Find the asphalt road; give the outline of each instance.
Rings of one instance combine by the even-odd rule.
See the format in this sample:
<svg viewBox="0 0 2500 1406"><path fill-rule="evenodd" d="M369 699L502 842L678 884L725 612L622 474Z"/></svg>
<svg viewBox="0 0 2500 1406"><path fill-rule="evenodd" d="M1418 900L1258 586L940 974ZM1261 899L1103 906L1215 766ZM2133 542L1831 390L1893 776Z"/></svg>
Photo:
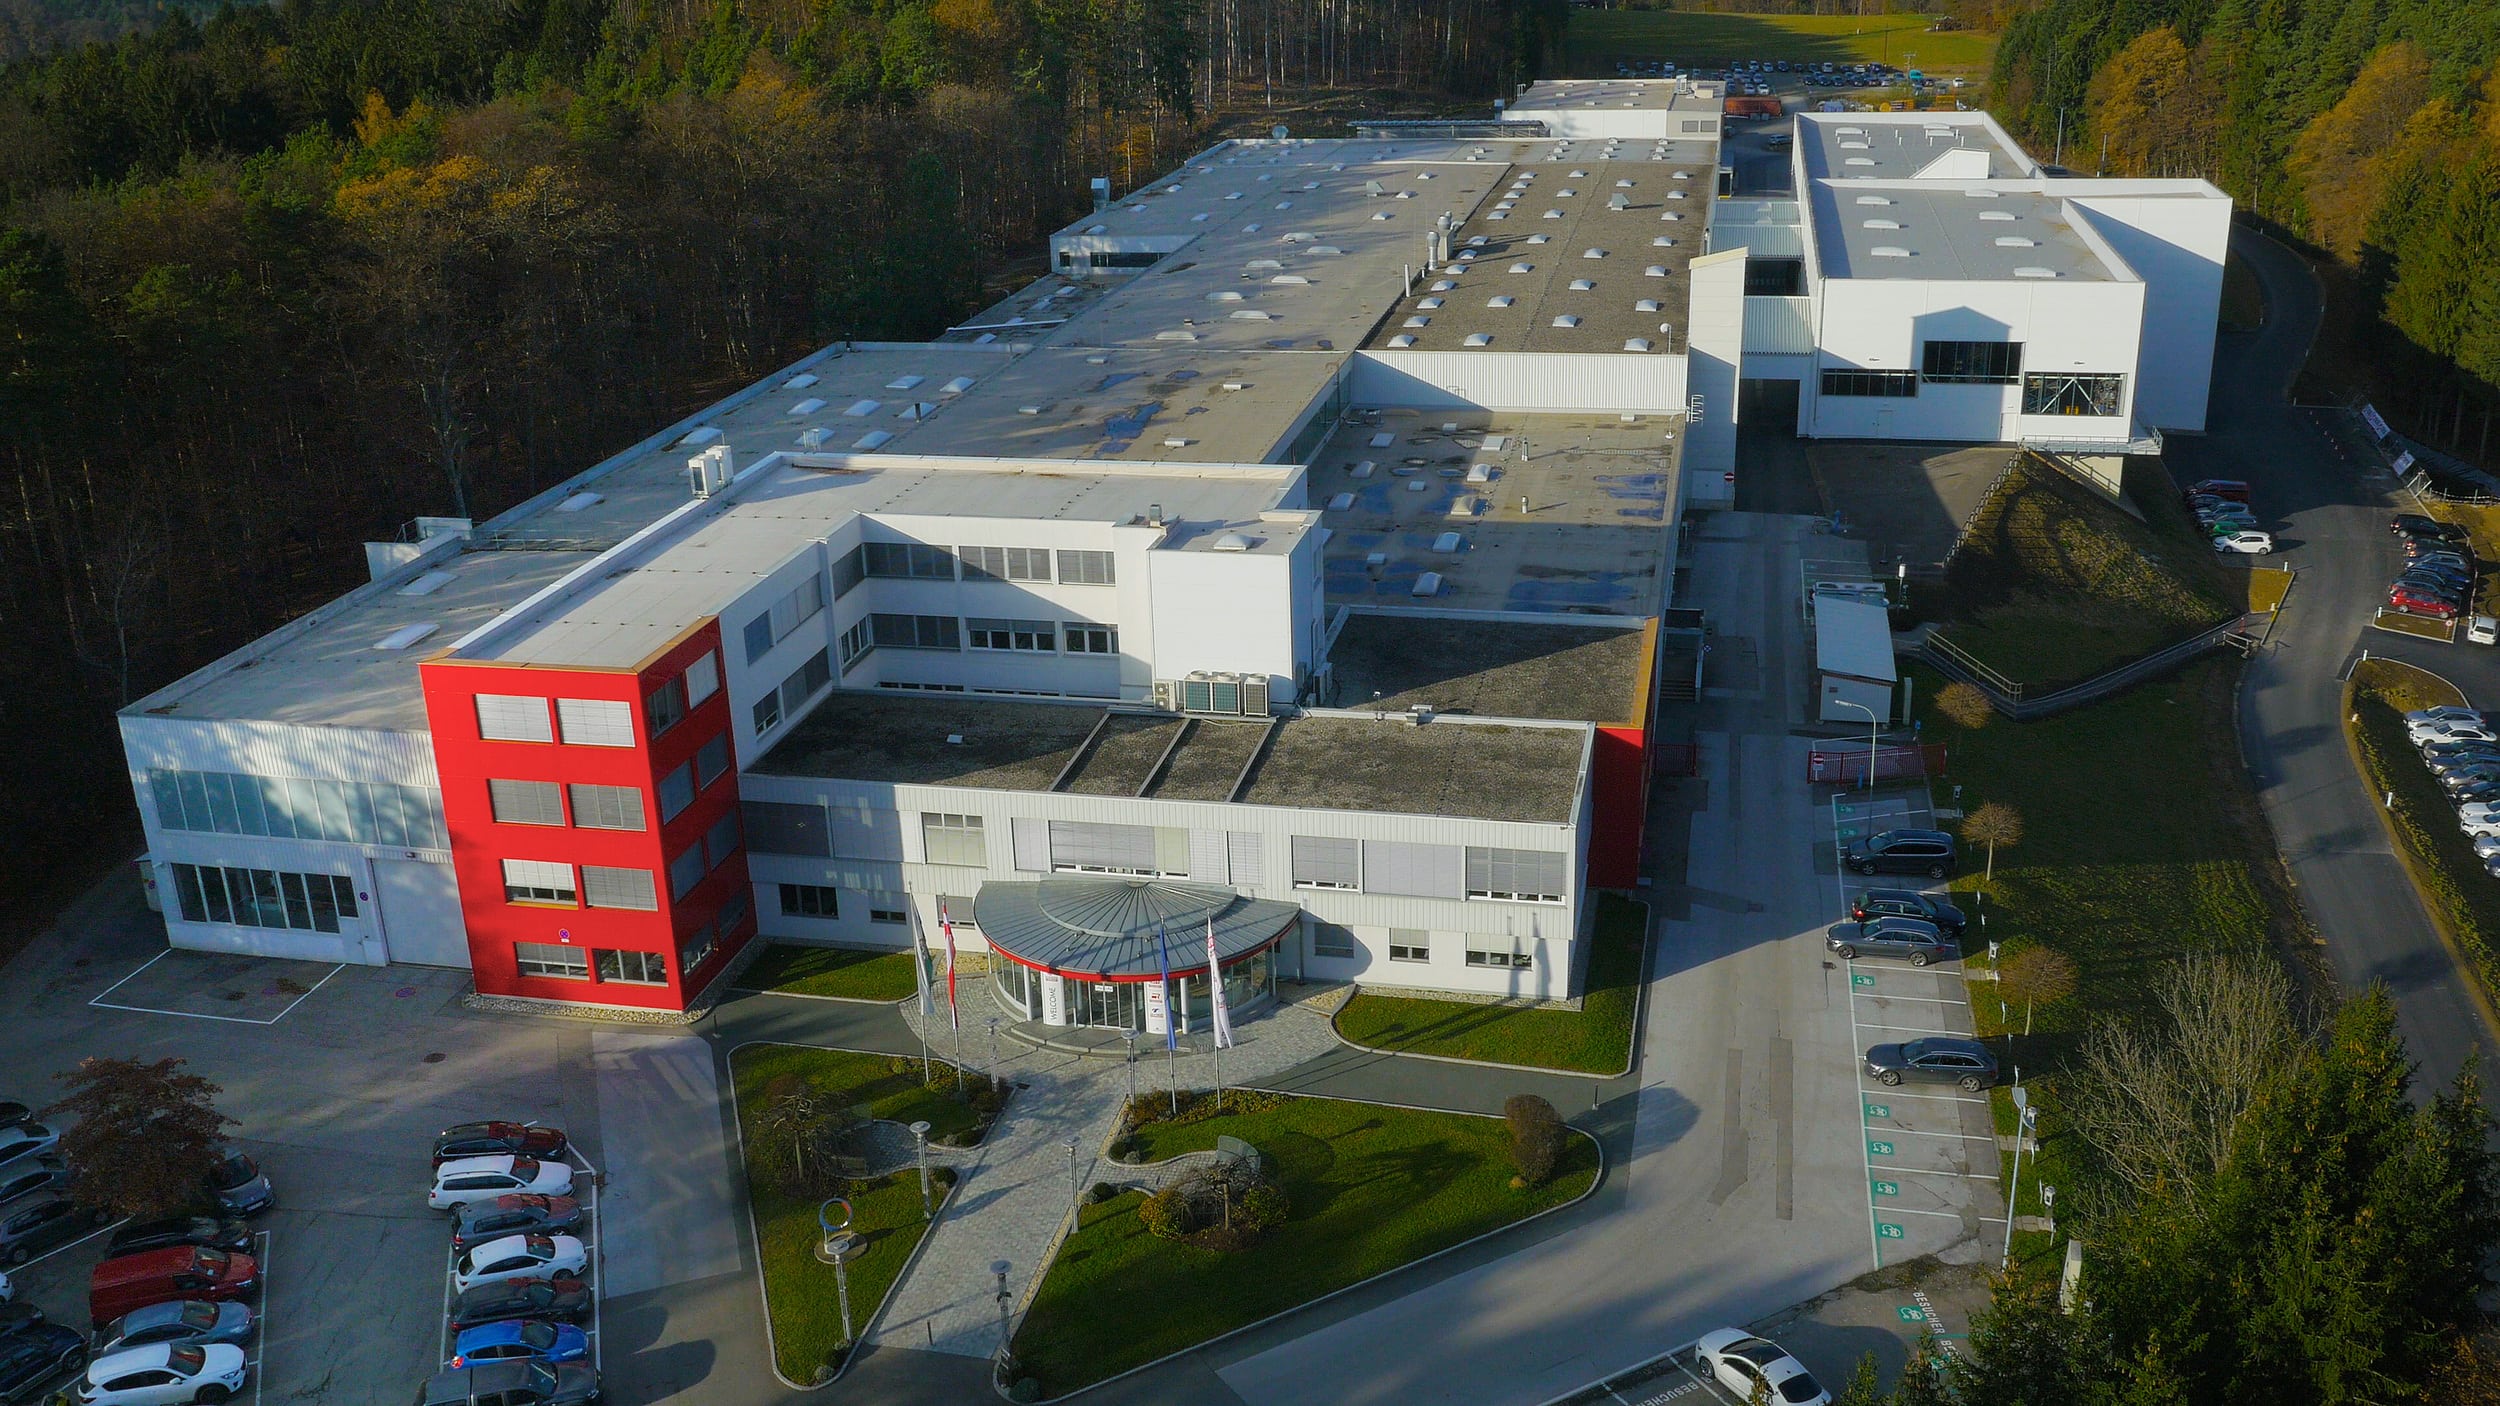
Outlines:
<svg viewBox="0 0 2500 1406"><path fill-rule="evenodd" d="M2428 1084L2451 1080L2471 1052L2492 1053L2495 1039L2470 994L2471 982L2439 939L2399 863L2341 737L2341 674L2364 645L2381 654L2397 637L2364 631L2401 557L2387 529L2389 481L2342 464L2307 416L2290 408L2288 391L2320 323L2320 291L2296 255L2249 229L2234 228L2231 246L2256 272L2264 288L2269 317L2257 333L2226 333L2218 346L2208 435L2172 439L2168 459L2182 483L2210 476L2248 480L2260 517L2274 524L2279 556L2302 573L2267 646L2252 662L2241 685L2240 718L2244 758L2306 911L2324 941L2336 976L2349 991L2384 981L2396 1000L2400 1029Z"/></svg>

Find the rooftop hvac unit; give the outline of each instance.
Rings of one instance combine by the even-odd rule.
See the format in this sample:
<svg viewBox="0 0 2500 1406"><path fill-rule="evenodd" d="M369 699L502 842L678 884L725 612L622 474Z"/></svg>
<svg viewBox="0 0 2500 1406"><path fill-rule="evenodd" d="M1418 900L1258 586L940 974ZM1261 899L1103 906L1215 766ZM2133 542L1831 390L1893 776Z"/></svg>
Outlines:
<svg viewBox="0 0 2500 1406"><path fill-rule="evenodd" d="M1269 680L1263 675L1197 672L1177 681L1161 681L1155 685L1158 705L1194 715L1264 717L1269 713Z"/></svg>
<svg viewBox="0 0 2500 1406"><path fill-rule="evenodd" d="M690 491L694 498L707 499L726 488L734 473L732 450L726 445L714 445L687 461Z"/></svg>

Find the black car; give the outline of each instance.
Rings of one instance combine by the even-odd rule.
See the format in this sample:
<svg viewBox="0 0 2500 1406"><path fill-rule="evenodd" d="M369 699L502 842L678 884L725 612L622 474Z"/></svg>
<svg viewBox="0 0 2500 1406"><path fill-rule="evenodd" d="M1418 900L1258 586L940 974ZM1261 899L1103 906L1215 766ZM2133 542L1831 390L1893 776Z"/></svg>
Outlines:
<svg viewBox="0 0 2500 1406"><path fill-rule="evenodd" d="M418 1396L417 1406L574 1406L586 1406L601 1399L598 1371L582 1363L552 1364L530 1358L491 1362L442 1372L429 1379Z"/></svg>
<svg viewBox="0 0 2500 1406"><path fill-rule="evenodd" d="M1979 1092L1995 1084L1999 1069L1994 1054L1977 1040L1960 1037L1929 1036L1906 1042L1874 1045L1866 1053L1866 1073L1888 1087L1908 1082L1953 1083L1968 1092Z"/></svg>
<svg viewBox="0 0 2500 1406"><path fill-rule="evenodd" d="M81 1207L56 1192L24 1199L0 1211L0 1263L13 1265L81 1237L109 1220L109 1212Z"/></svg>
<svg viewBox="0 0 2500 1406"><path fill-rule="evenodd" d="M0 1127L6 1127L30 1120L35 1114L28 1105L18 1101L0 1098Z"/></svg>
<svg viewBox="0 0 2500 1406"><path fill-rule="evenodd" d="M1899 916L1883 916L1856 923L1840 925L1827 939L1827 948L1845 960L1853 960L1862 954L1905 958L1914 966L1925 966L1933 962L1959 959L1959 943L1925 919Z"/></svg>
<svg viewBox="0 0 2500 1406"><path fill-rule="evenodd" d="M562 1159L569 1145L563 1130L531 1123L504 1121L488 1121L460 1124L444 1129L436 1138L431 1157L435 1166L457 1158L509 1155L528 1156L549 1161Z"/></svg>
<svg viewBox="0 0 2500 1406"><path fill-rule="evenodd" d="M16 1402L34 1400L40 1389L61 1375L84 1366L89 1352L84 1337L74 1330L58 1324L44 1324L0 1340L0 1401Z"/></svg>
<svg viewBox="0 0 2500 1406"><path fill-rule="evenodd" d="M1851 918L1857 922L1883 916L1903 916L1923 919L1934 924L1946 934L1958 937L1967 923L1963 911L1941 897L1904 889L1870 889L1858 895L1851 903Z"/></svg>
<svg viewBox="0 0 2500 1406"><path fill-rule="evenodd" d="M0 1170L0 1206L30 1194L62 1186L68 1179L68 1169L61 1163L47 1159L16 1163Z"/></svg>
<svg viewBox="0 0 2500 1406"><path fill-rule="evenodd" d="M177 1246L200 1246L235 1253L247 1252L252 1246L253 1232L243 1221L201 1217L173 1217L127 1224L113 1234L105 1250L106 1258Z"/></svg>
<svg viewBox="0 0 2500 1406"><path fill-rule="evenodd" d="M477 1286L458 1295L451 1309L451 1325L458 1329L508 1318L540 1318L577 1323L591 1312L591 1293L587 1281L577 1277L557 1276L542 1278L524 1278Z"/></svg>
<svg viewBox="0 0 2500 1406"><path fill-rule="evenodd" d="M467 1203L456 1219L453 1237L453 1251L463 1253L479 1244L512 1234L576 1234L583 1223L583 1212L575 1197L515 1192L486 1201Z"/></svg>
<svg viewBox="0 0 2500 1406"><path fill-rule="evenodd" d="M1942 831L1898 828L1852 841L1844 852L1844 864L1858 874L1893 873L1921 874L1940 879L1952 873L1956 863L1956 845L1952 836Z"/></svg>
<svg viewBox="0 0 2500 1406"><path fill-rule="evenodd" d="M2416 514L2398 514L2390 521L2391 533L2397 536L2434 539L2453 542L2466 540L2469 534L2464 527Z"/></svg>
<svg viewBox="0 0 2500 1406"><path fill-rule="evenodd" d="M4 1340L46 1322L46 1315L34 1305L20 1301L0 1303L0 1340Z"/></svg>

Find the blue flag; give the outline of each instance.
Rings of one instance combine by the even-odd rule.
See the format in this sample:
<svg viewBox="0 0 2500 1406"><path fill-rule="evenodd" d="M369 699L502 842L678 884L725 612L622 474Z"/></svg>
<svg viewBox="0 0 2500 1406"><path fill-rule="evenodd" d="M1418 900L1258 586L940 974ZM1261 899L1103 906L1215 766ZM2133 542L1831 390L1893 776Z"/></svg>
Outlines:
<svg viewBox="0 0 2500 1406"><path fill-rule="evenodd" d="M1177 1053L1177 1010L1171 994L1168 946L1164 926L1158 922L1157 929L1157 939L1161 973L1162 989L1165 1000L1165 1013L1167 1052Z"/></svg>

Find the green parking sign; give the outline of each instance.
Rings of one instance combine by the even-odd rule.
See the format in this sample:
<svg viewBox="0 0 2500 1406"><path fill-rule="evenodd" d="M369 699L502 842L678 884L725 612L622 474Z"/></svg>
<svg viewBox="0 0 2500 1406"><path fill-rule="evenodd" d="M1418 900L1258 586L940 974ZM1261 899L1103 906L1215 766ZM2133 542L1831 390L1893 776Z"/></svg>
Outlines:
<svg viewBox="0 0 2500 1406"><path fill-rule="evenodd" d="M1876 980L1872 975L1866 974L1852 973L1852 987L1866 988L1876 986Z"/></svg>
<svg viewBox="0 0 2500 1406"><path fill-rule="evenodd" d="M1895 1154L1895 1146L1892 1142L1883 1140L1870 1140L1867 1144L1869 1155L1880 1156L1889 1156Z"/></svg>
<svg viewBox="0 0 2500 1406"><path fill-rule="evenodd" d="M1864 1105L1866 1116L1873 1118L1886 1118L1891 1116L1889 1106L1881 1103L1868 1102Z"/></svg>
<svg viewBox="0 0 2500 1406"><path fill-rule="evenodd" d="M1905 1323L1924 1323L1926 1315L1923 1310L1915 1305L1899 1305L1896 1309L1896 1313L1899 1320Z"/></svg>
<svg viewBox="0 0 2500 1406"><path fill-rule="evenodd" d="M1878 1222L1876 1226L1876 1231L1879 1238L1896 1240L1905 1238L1904 1228L1898 1224Z"/></svg>
<svg viewBox="0 0 2500 1406"><path fill-rule="evenodd" d="M1872 1183L1873 1193L1879 1196L1892 1197L1899 1195L1899 1186L1897 1182L1882 1180L1877 1180Z"/></svg>

